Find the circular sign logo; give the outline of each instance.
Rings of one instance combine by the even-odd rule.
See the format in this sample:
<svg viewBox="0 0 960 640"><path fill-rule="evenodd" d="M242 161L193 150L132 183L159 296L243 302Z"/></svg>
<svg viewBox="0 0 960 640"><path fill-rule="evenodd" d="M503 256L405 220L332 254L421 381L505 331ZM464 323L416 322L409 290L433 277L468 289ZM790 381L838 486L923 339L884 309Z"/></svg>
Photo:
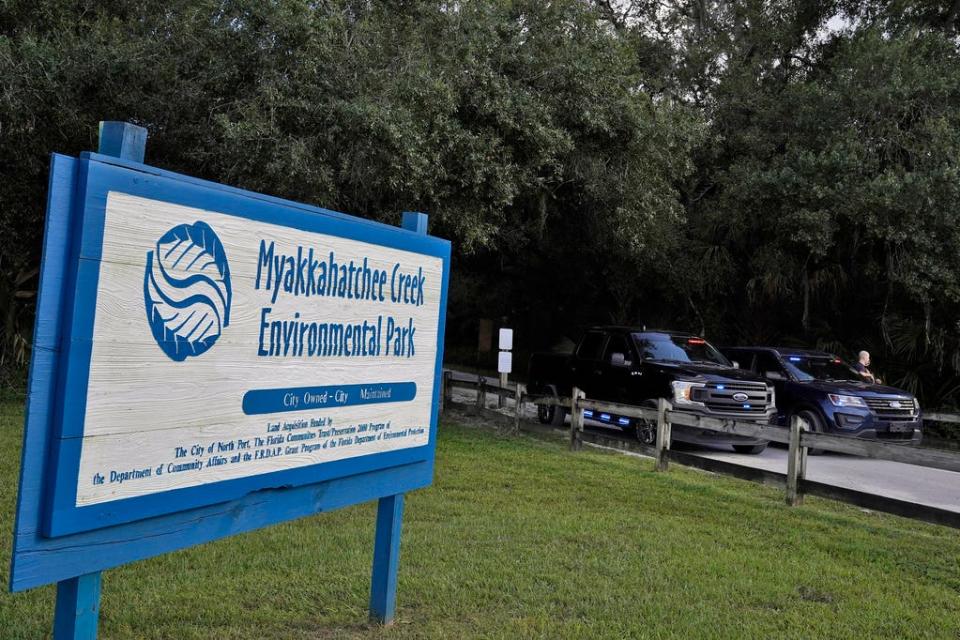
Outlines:
<svg viewBox="0 0 960 640"><path fill-rule="evenodd" d="M193 225L181 224L169 230L156 242L155 249L147 252L144 285L146 315L154 337L166 355L176 361L182 361L191 356L199 356L211 348L229 323L229 318L232 293L228 262L220 240L210 226L197 220Z"/></svg>

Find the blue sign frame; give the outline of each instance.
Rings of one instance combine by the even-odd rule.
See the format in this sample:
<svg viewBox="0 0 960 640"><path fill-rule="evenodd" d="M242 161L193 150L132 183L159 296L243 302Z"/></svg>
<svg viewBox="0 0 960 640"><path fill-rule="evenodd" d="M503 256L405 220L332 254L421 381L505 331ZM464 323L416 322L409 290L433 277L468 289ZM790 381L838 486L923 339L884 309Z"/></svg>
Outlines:
<svg viewBox="0 0 960 640"><path fill-rule="evenodd" d="M374 499L383 499L431 484L437 427L450 252L449 242L420 233L424 217L411 218L408 230L169 172L132 161L86 152L77 159L54 154L50 174L43 259L30 376L10 588L18 591L99 571L122 564L280 522ZM78 508L75 499L83 416L107 191L115 191L341 237L438 257L443 265L429 445L369 455Z"/></svg>

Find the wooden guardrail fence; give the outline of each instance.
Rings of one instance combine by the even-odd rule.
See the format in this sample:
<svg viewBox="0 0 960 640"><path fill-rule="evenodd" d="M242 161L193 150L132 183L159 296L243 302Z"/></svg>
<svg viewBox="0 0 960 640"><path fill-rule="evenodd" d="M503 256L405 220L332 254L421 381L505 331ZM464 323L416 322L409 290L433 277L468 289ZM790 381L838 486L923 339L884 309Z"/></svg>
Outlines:
<svg viewBox="0 0 960 640"><path fill-rule="evenodd" d="M960 415L937 412L924 412L923 416L925 421L941 422L957 424L960 424Z"/></svg>
<svg viewBox="0 0 960 640"><path fill-rule="evenodd" d="M580 450L583 444L584 410L591 410L631 418L656 421L655 467L657 471L668 471L672 425L677 425L782 443L788 445L788 465L786 477L786 503L794 507L803 500L803 484L806 473L808 450L812 448L951 471L960 472L960 454L885 442L812 432L801 418L794 416L789 427L726 419L707 417L673 409L668 401L660 398L657 409L586 398L581 390L574 388L570 397L528 394L523 384L517 383L503 387L496 381L480 377L476 380L457 379L450 371L444 371L441 411L445 410L452 399L452 388L459 387L477 391L476 407L484 408L487 393L514 400L514 428L518 431L524 403L559 407L570 412L570 450ZM923 419L960 424L960 415L928 412Z"/></svg>

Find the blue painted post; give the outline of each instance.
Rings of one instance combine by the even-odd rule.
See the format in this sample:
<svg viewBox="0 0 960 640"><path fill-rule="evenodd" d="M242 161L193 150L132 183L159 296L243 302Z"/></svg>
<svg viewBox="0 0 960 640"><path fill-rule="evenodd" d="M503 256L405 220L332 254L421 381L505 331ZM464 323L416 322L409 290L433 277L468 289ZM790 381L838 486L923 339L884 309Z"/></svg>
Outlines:
<svg viewBox="0 0 960 640"><path fill-rule="evenodd" d="M54 640L95 640L97 636L101 579L101 572L95 572L58 582L53 634ZM99 125L99 153L142 163L145 157L147 129L130 123L102 121Z"/></svg>
<svg viewBox="0 0 960 640"><path fill-rule="evenodd" d="M402 228L417 233L426 235L427 233L429 215L418 212L403 212L402 223Z"/></svg>
<svg viewBox="0 0 960 640"><path fill-rule="evenodd" d="M97 635L101 578L100 571L57 582L57 592L53 634L54 640L95 640Z"/></svg>
<svg viewBox="0 0 960 640"><path fill-rule="evenodd" d="M379 498L374 546L374 552L370 601L370 620L386 625L392 623L395 615L397 576L398 570L404 497L403 493ZM428 214L416 212L402 212L402 228L421 234L427 234Z"/></svg>
<svg viewBox="0 0 960 640"><path fill-rule="evenodd" d="M147 137L147 132L146 128L125 122L101 121L99 125L99 153L137 162L143 163L145 155L145 149Z"/></svg>
<svg viewBox="0 0 960 640"><path fill-rule="evenodd" d="M396 595L402 519L405 493L379 498L376 527L370 602L370 620L386 625L393 622L395 613Z"/></svg>

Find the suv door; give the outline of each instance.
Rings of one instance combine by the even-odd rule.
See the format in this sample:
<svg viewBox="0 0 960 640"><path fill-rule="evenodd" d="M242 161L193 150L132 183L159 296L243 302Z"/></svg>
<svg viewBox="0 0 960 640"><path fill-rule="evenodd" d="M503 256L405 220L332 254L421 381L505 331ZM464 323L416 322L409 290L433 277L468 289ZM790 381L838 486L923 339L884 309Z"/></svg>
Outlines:
<svg viewBox="0 0 960 640"><path fill-rule="evenodd" d="M777 356L772 352L764 350L756 351L752 370L765 379L768 383L774 387L778 422L786 416L786 410L792 403L791 385L789 375ZM767 375L772 373L774 377Z"/></svg>

